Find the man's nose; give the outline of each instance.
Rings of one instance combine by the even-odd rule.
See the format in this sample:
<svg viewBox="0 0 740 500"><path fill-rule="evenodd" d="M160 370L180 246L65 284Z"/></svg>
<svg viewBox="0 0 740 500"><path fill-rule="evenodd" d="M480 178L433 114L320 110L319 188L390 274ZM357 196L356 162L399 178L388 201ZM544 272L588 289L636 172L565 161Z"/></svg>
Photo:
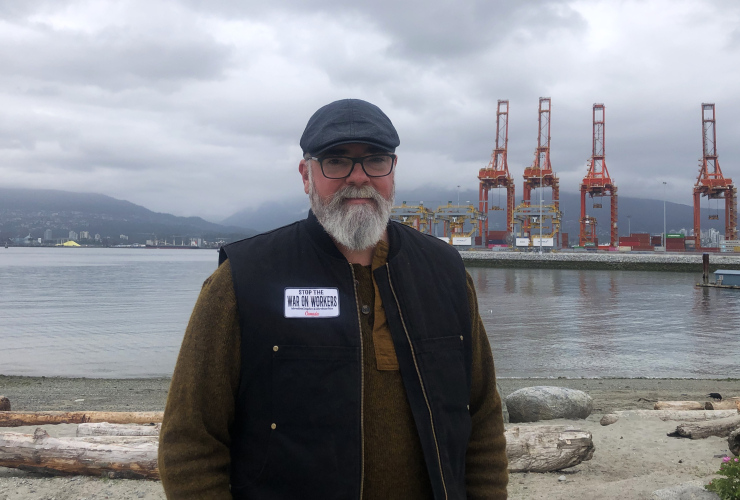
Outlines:
<svg viewBox="0 0 740 500"><path fill-rule="evenodd" d="M348 177L346 178L346 182L350 184L362 185L369 182L369 178L362 167L362 164L357 160L353 165L353 169Z"/></svg>

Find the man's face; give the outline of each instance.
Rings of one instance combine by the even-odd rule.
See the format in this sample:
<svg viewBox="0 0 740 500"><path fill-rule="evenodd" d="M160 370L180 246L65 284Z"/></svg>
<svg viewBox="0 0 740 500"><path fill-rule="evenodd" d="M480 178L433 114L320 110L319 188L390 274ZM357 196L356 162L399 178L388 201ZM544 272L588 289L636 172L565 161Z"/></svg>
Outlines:
<svg viewBox="0 0 740 500"><path fill-rule="evenodd" d="M394 189L393 173L383 177L368 177L359 164L355 164L349 177L342 179L330 179L325 177L318 161L302 160L299 167L303 179L305 192L309 195L312 210L326 231L339 243L350 250L359 251L374 247L383 236L392 208ZM371 146L362 144L350 144L336 147L325 152L320 156L347 156L356 158L385 152Z"/></svg>
<svg viewBox="0 0 740 500"><path fill-rule="evenodd" d="M329 179L324 176L318 162L310 161L315 192L325 202L336 193L348 186L369 186L373 188L387 200L392 199L395 169L386 177L368 177L359 164L356 164L350 176L344 179ZM372 145L359 144L348 144L335 147L323 152L322 156L336 155L340 156L361 157L376 153L387 153ZM303 180L305 193L309 194L310 183L308 173L308 166L306 160L301 160L299 168ZM372 199L364 198L346 199L344 203L348 205L374 203Z"/></svg>

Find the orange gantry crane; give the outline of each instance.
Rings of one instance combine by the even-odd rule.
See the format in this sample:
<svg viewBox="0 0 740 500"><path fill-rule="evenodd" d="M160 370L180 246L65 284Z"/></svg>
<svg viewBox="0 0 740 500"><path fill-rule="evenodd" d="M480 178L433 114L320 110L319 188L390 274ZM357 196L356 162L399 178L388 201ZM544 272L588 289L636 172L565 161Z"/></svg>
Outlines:
<svg viewBox="0 0 740 500"><path fill-rule="evenodd" d="M593 112L592 157L587 161L588 171L580 185L581 203L581 211L579 241L579 246L584 246L588 243L595 244L597 240L595 232L596 224L596 219L586 214L586 196L595 197L611 196L610 235L610 245L618 246L617 213L617 187L610 178L605 159L605 104L593 104ZM601 204L594 203L594 208L601 208Z"/></svg>
<svg viewBox="0 0 740 500"><path fill-rule="evenodd" d="M490 189L495 188L506 188L506 231L511 233L513 229L513 214L515 203L515 187L512 176L509 174L507 159L509 100L499 100L497 108L496 143L489 163L487 167L480 169L478 177L480 182L479 187L479 210L484 216L479 223L479 234L482 240L481 244L485 246L489 237L488 228L488 216L489 210L503 210L499 205L489 205Z"/></svg>
<svg viewBox="0 0 740 500"><path fill-rule="evenodd" d="M540 97L539 102L538 125L538 141L536 150L534 163L529 167L524 170L523 199L524 205L530 205L531 193L532 189L539 187L551 187L552 191L552 203L557 211L559 207L559 179L553 172L550 160L550 123L551 101L550 97ZM529 225L527 220L525 224L527 230Z"/></svg>
<svg viewBox="0 0 740 500"><path fill-rule="evenodd" d="M700 204L702 195L710 199L725 199L725 240L737 240L737 189L733 184L731 178L724 178L719 164L716 146L716 128L715 107L714 103L702 103L703 157L699 160L700 171L693 190L693 205L695 246L698 251L701 247L701 223ZM710 214L710 218L714 217Z"/></svg>

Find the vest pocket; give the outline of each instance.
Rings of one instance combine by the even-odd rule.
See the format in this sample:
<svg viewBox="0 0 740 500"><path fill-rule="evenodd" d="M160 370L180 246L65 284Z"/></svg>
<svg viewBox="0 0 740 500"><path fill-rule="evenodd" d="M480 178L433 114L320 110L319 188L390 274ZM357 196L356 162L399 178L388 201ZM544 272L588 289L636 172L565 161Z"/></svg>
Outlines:
<svg viewBox="0 0 740 500"><path fill-rule="evenodd" d="M432 410L435 430L446 479L448 484L464 484L465 458L471 427L471 420L468 408L470 391L464 359L463 341L459 335L439 338L418 340L414 342L416 356L422 376L428 400Z"/></svg>
<svg viewBox="0 0 740 500"><path fill-rule="evenodd" d="M346 491L338 493L336 485L344 485L349 489L358 482L360 459L360 351L357 347L285 346L279 345L272 358L272 427L264 465L261 472L244 491L255 495L269 491L273 498L347 498ZM322 492L325 485L333 485L333 491Z"/></svg>

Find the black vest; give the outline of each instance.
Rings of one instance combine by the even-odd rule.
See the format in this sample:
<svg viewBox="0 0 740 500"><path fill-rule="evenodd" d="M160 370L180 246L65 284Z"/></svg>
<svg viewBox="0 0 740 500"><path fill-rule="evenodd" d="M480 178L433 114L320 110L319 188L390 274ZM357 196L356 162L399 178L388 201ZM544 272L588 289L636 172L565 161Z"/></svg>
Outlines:
<svg viewBox="0 0 740 500"><path fill-rule="evenodd" d="M220 263L229 258L240 318L241 334L241 368L234 426L231 432L231 488L234 499L265 500L319 499L324 500L361 500L363 479L363 370L361 328L353 269L311 212L307 219L276 230L228 245L221 249ZM471 377L471 328L465 270L458 252L445 242L394 222L388 225L390 251L387 264L373 272L391 332L406 392L416 423L435 500L465 500L465 459L471 427L469 408ZM335 317L286 318L286 288L338 289L339 315Z"/></svg>

